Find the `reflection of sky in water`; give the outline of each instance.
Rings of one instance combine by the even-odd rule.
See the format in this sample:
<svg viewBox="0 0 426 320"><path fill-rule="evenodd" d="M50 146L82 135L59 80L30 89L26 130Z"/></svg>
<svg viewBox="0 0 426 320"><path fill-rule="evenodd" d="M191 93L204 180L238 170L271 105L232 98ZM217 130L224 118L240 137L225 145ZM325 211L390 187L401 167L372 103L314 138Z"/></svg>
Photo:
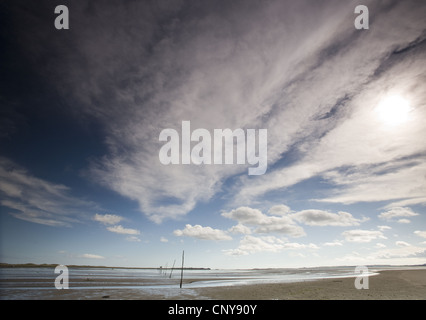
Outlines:
<svg viewBox="0 0 426 320"><path fill-rule="evenodd" d="M180 275L180 270L175 270L170 279L170 270L161 272L157 269L137 269L69 268L70 279L69 284L70 290L57 290L53 284L57 275L52 268L0 268L0 299L97 299L107 296L123 299L130 299L141 296L152 297L156 299L183 299L200 298L197 288L241 285L308 281L329 278L353 277L361 275L355 273L355 267L327 267L325 268L276 269L230 270L184 270L184 280L183 289L179 289ZM381 270L417 269L422 267L370 267L368 275L375 275Z"/></svg>
<svg viewBox="0 0 426 320"><path fill-rule="evenodd" d="M307 281L316 279L340 277L351 277L355 276L353 267L338 267L334 268L272 269L237 270L184 270L184 289L179 289L180 270L174 270L170 279L171 270L145 269L135 269L69 268L69 290L57 290L54 286L55 278L59 275L54 273L54 269L48 268L4 268L0 270L0 293L1 299L41 299L58 298L58 294L63 299L82 299L99 298L105 295L112 294L131 298L132 294L139 295L156 296L160 298L178 298L184 296L189 298L198 296L197 288L251 284L287 282ZM369 273L373 274L377 269L371 269Z"/></svg>

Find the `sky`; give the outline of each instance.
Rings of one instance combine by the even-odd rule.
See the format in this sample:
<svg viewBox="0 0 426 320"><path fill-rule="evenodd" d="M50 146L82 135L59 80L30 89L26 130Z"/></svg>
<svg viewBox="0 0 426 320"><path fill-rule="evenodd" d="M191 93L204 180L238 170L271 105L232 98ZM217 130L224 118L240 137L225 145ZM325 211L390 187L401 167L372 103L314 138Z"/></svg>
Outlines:
<svg viewBox="0 0 426 320"><path fill-rule="evenodd" d="M0 261L8 263L48 263L140 267L171 266L185 249L185 264L194 267L231 268L307 267L337 265L426 264L426 10L426 1L251 0L167 1L5 1L0 3L0 107ZM177 149L179 160L183 155L182 121L189 121L191 132L200 128L214 136L215 129L267 130L267 169L264 174L248 175L249 163L162 164L159 154L165 143ZM55 29L55 7L60 4L68 7L69 29ZM368 7L368 28L356 29L357 5ZM175 129L182 141L159 141L163 129Z"/></svg>

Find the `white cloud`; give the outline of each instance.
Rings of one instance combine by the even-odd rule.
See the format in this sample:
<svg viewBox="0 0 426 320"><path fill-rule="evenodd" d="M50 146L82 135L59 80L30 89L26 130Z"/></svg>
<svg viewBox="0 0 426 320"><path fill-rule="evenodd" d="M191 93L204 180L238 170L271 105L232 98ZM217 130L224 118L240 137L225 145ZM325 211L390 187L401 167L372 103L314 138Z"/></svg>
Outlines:
<svg viewBox="0 0 426 320"><path fill-rule="evenodd" d="M120 225L116 225L116 226L107 227L107 230L115 233L122 234L135 235L140 234L140 231L136 229L126 228L125 228Z"/></svg>
<svg viewBox="0 0 426 320"><path fill-rule="evenodd" d="M288 250L311 249L318 249L318 246L312 243L308 244L293 243L285 241L284 239L278 238L274 236L262 236L258 237L247 235L240 241L238 248L225 250L223 252L227 255L244 255L253 254L259 252L279 252L288 249Z"/></svg>
<svg viewBox="0 0 426 320"><path fill-rule="evenodd" d="M414 233L415 234L421 237L426 238L426 231L423 231L418 230L414 231Z"/></svg>
<svg viewBox="0 0 426 320"><path fill-rule="evenodd" d="M362 254L358 252L353 252L337 259L337 261L354 264L392 264L396 265L411 264L423 264L426 253L426 247L413 246L408 243L403 241L396 242L396 247L388 248L385 244L378 243L375 245L376 251L364 253Z"/></svg>
<svg viewBox="0 0 426 320"><path fill-rule="evenodd" d="M383 234L381 231L377 231L365 230L358 229L356 230L352 230L344 231L342 234L345 238L346 241L351 242L355 242L362 243L371 242L372 240L381 239L387 239Z"/></svg>
<svg viewBox="0 0 426 320"><path fill-rule="evenodd" d="M395 218L404 217L411 217L418 216L419 214L412 211L412 209L408 207L393 207L386 211L379 214L379 218L385 220L390 221L394 221ZM398 222L401 223L408 223L411 222L407 219L399 219Z"/></svg>
<svg viewBox="0 0 426 320"><path fill-rule="evenodd" d="M408 243L404 241L397 241L395 242L396 246L401 247L408 247L412 246Z"/></svg>
<svg viewBox="0 0 426 320"><path fill-rule="evenodd" d="M377 259L394 259L407 258L411 259L420 258L424 258L426 251L426 247L422 247L414 246L400 240L397 244L397 248L393 248L380 250L374 253L372 258ZM415 262L418 263L420 262Z"/></svg>
<svg viewBox="0 0 426 320"><path fill-rule="evenodd" d="M412 222L408 219L400 219L396 221L398 222L396 223L407 224Z"/></svg>
<svg viewBox="0 0 426 320"><path fill-rule="evenodd" d="M87 253L80 256L83 258L92 259L104 259L106 258L100 255L92 254L90 254Z"/></svg>
<svg viewBox="0 0 426 320"><path fill-rule="evenodd" d="M247 235L241 240L238 248L234 249L224 250L225 254L230 255L245 255L254 253L259 252L271 251L272 252L277 252L283 249L284 241L278 238L272 236L258 237Z"/></svg>
<svg viewBox="0 0 426 320"><path fill-rule="evenodd" d="M290 216L286 215L277 216L267 215L263 213L259 210L248 207L239 207L239 208L232 210L228 212L223 212L221 216L235 220L242 224L255 227L254 232L259 233L271 233L273 232L286 234L294 237L298 237L306 235L303 228L297 225Z"/></svg>
<svg viewBox="0 0 426 320"><path fill-rule="evenodd" d="M115 226L110 226L106 228L109 231L114 233L131 235L127 237L126 236L126 240L130 242L139 242L141 241L139 237L135 236L136 235L140 234L140 231L136 229L129 228L125 228L121 225L114 225L115 224L125 219L124 217L116 215L110 214L100 215L102 214L95 214L93 220L100 222L105 225L113 225Z"/></svg>
<svg viewBox="0 0 426 320"><path fill-rule="evenodd" d="M330 247L337 246L343 246L342 242L337 240L336 240L332 242L327 242L322 245L327 246L332 246Z"/></svg>
<svg viewBox="0 0 426 320"><path fill-rule="evenodd" d="M111 225L119 223L120 221L124 219L123 217L116 215L110 214L106 214L102 215L97 213L94 217L93 220L100 222L104 224L109 224Z"/></svg>
<svg viewBox="0 0 426 320"><path fill-rule="evenodd" d="M251 234L252 232L250 228L240 223L234 226L229 229L229 232L237 234Z"/></svg>
<svg viewBox="0 0 426 320"><path fill-rule="evenodd" d="M139 242L141 241L139 237L135 236L130 236L126 237L126 240L130 242Z"/></svg>
<svg viewBox="0 0 426 320"><path fill-rule="evenodd" d="M426 187L426 180L417 178L426 171L426 165L421 156L415 162L407 160L401 161L393 160L394 156L389 155L389 160L379 164L370 166L355 166L347 172L341 172L338 170L326 172L324 176L329 182L338 186L331 196L321 199L317 201L349 204L364 201L368 202L394 200L404 198L406 199L395 203L413 203L411 204L423 203L423 199L419 197L424 191ZM388 188L391 184L392 188ZM419 149L418 152L423 152Z"/></svg>
<svg viewBox="0 0 426 320"><path fill-rule="evenodd" d="M337 213L333 213L322 210L318 210L310 209L308 210L303 210L291 215L292 218L302 223L313 226L354 226L358 225L362 222L368 220L366 218L361 220L355 218L349 213L341 211Z"/></svg>
<svg viewBox="0 0 426 320"><path fill-rule="evenodd" d="M391 200L399 203L414 204L425 203L426 180L422 178L426 169L424 158L425 146L421 139L426 135L426 128L422 122L426 115L423 102L426 97L426 90L417 86L419 75L426 73L426 67L420 51L412 52L402 59L401 55L392 57L394 45L401 40L393 36L382 40L377 32L373 32L370 36L380 42L380 46L368 49L373 51L371 58L358 72L351 73L351 77L357 74L357 81L365 83L362 87L351 89L350 80L343 86L340 95L344 100L345 112L340 113L338 117L332 117L309 123L313 128L321 123L324 127L324 132L319 129L307 139L298 139L300 159L292 165L273 170L255 181L244 179L244 183L237 192L236 203L249 203L270 191L290 187L301 181L317 176L325 178L335 189L329 190L318 201L341 203L353 203L365 201L384 201ZM409 121L397 128L388 128L374 116L374 108L384 96L397 93L409 99L412 107ZM347 51L337 55L330 60L334 67L324 64L310 77L310 81L317 76L336 79L340 63L345 64L353 56ZM415 40L423 31L413 20L398 31L410 35L411 41L399 43L400 48ZM333 94L326 89L327 94L323 97L316 97L321 91L309 90L312 99L318 98L318 104L327 99L337 110L341 110L342 104L337 103L337 99L332 103ZM358 38L357 45L367 48L368 44ZM382 15L379 24L389 23ZM326 76L326 71L336 72L336 78L330 74ZM411 33L409 24L416 29L415 35ZM380 77L372 75L380 69ZM383 61L386 56L391 57L390 61Z"/></svg>
<svg viewBox="0 0 426 320"><path fill-rule="evenodd" d="M161 242L166 243L170 240L166 239L168 238L162 237L160 239Z"/></svg>
<svg viewBox="0 0 426 320"><path fill-rule="evenodd" d="M378 226L377 228L381 231L383 231L393 229L389 226L384 225L382 226Z"/></svg>
<svg viewBox="0 0 426 320"><path fill-rule="evenodd" d="M387 246L385 244L381 243L376 243L375 246L375 248L382 249L380 248L384 248Z"/></svg>
<svg viewBox="0 0 426 320"><path fill-rule="evenodd" d="M402 207L406 206L413 205L421 204L426 205L426 197L414 197L412 198L406 199L399 201L393 202L387 205L385 208Z"/></svg>
<svg viewBox="0 0 426 320"><path fill-rule="evenodd" d="M291 211L290 207L289 207L285 205L276 205L272 207L268 210L268 212L269 214L279 216L283 216L290 213Z"/></svg>
<svg viewBox="0 0 426 320"><path fill-rule="evenodd" d="M223 230L215 229L208 227L202 227L201 225L197 225L193 226L188 223L183 230L175 230L173 233L177 236L186 236L204 240L216 240L220 241L225 240L232 240L232 237L227 234Z"/></svg>
<svg viewBox="0 0 426 320"><path fill-rule="evenodd" d="M354 218L350 213L344 212L333 213L328 211L312 209L293 212L288 206L280 205L271 208L268 212L270 214L264 214L258 209L247 207L240 207L231 211L221 213L224 217L238 221L240 224L230 229L234 232L238 232L248 234L252 232L257 233L280 233L295 237L300 237L306 235L302 227L297 224L297 222L313 226L355 226L369 219L360 219ZM243 230L241 225L245 225Z"/></svg>

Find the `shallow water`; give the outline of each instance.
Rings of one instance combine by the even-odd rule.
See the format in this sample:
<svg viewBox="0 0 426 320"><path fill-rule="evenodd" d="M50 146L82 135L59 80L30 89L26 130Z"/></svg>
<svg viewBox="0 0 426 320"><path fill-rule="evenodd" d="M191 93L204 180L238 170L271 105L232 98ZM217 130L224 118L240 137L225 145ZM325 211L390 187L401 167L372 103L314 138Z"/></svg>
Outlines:
<svg viewBox="0 0 426 320"><path fill-rule="evenodd" d="M293 282L308 281L329 278L354 277L360 274L355 274L355 267L323 267L321 268L277 269L237 269L215 270L184 270L184 278L183 289L179 289L180 275L180 270L175 269L171 274L171 270L149 269L91 268L69 268L69 290L59 290L55 288L55 280L58 275L53 268L0 268L0 299L97 299L108 296L124 299L131 299L135 297L160 299L179 298L199 298L197 288L265 283ZM370 268L369 275L375 275L379 268Z"/></svg>

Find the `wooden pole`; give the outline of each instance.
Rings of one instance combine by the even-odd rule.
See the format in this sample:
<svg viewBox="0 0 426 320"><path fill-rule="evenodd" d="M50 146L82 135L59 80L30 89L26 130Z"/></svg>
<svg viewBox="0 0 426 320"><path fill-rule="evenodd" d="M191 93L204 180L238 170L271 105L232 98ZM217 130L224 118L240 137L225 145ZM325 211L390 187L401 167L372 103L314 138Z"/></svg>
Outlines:
<svg viewBox="0 0 426 320"><path fill-rule="evenodd" d="M175 259L173 263L173 264L170 274L169 278L171 278L173 270L175 265L176 259Z"/></svg>
<svg viewBox="0 0 426 320"><path fill-rule="evenodd" d="M182 264L181 273L180 284L180 288L182 288L183 275L184 261L184 252L183 250L182 257Z"/></svg>

